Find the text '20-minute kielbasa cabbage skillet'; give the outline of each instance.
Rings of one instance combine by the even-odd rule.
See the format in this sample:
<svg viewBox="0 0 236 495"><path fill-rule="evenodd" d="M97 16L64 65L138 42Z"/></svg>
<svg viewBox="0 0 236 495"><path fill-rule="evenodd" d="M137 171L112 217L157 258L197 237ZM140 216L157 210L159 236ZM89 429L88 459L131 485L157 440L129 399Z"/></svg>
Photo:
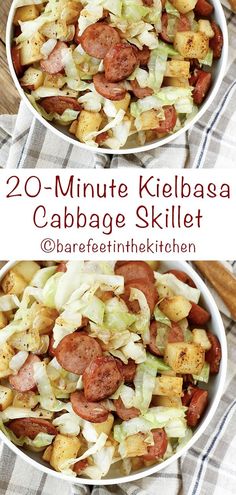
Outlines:
<svg viewBox="0 0 236 495"><path fill-rule="evenodd" d="M125 261L119 262L65 262L44 267L34 262L20 262L9 271L1 283L2 293L0 297L0 429L16 445L42 452L42 459L58 472L100 479L108 474L113 464L120 463L118 468L121 475L165 460L187 443L203 414L208 402L207 384L211 373L218 373L221 359L221 348L218 338L206 327L211 315L199 305L200 292L188 275L181 271L173 270L163 274L156 271L159 262Z"/></svg>
<svg viewBox="0 0 236 495"><path fill-rule="evenodd" d="M220 59L223 42L222 29L212 20L213 6L208 0L72 0L54 0L40 1L35 5L28 5L28 1L19 2L22 6L16 10L14 21L15 28L12 55L15 70L29 99L38 112L49 121L68 126L70 132L82 143L114 149L123 148L130 136L137 146L175 132L181 128L196 115L212 84L211 67L214 59Z"/></svg>

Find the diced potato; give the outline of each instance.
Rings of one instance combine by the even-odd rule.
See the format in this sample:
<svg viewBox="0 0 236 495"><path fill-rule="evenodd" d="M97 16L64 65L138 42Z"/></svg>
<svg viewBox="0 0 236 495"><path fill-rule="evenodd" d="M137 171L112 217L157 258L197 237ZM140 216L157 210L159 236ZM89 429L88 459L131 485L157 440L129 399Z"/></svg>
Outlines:
<svg viewBox="0 0 236 495"><path fill-rule="evenodd" d="M213 38L214 36L214 32L211 26L211 24L209 20L201 19L198 22L199 27L199 31L203 33L205 33L208 38Z"/></svg>
<svg viewBox="0 0 236 495"><path fill-rule="evenodd" d="M65 21L67 25L68 24L75 24L78 19L78 18L83 7L81 4L75 1L69 1L66 6L62 9L61 15L61 19Z"/></svg>
<svg viewBox="0 0 236 495"><path fill-rule="evenodd" d="M62 468L62 464L67 460L72 459L76 459L78 453L81 445L79 438L75 437L69 437L64 435L58 434L54 441L50 459L50 464L56 471L60 472Z"/></svg>
<svg viewBox="0 0 236 495"><path fill-rule="evenodd" d="M114 105L117 111L117 112L121 109L125 111L126 112L128 110L131 98L130 93L127 92L125 98L122 98L124 99L118 101L114 101L112 102Z"/></svg>
<svg viewBox="0 0 236 495"><path fill-rule="evenodd" d="M152 401L152 405L154 406L171 407L178 408L182 407L182 402L180 397L172 396L174 397L160 396L156 395L158 396L153 396Z"/></svg>
<svg viewBox="0 0 236 495"><path fill-rule="evenodd" d="M42 458L45 462L49 462L50 464L51 454L52 456L53 446L51 445L49 445L44 452L42 456Z"/></svg>
<svg viewBox="0 0 236 495"><path fill-rule="evenodd" d="M170 297L174 296L174 292L166 285L161 284L157 284L157 289L159 297L159 299L164 299L162 298Z"/></svg>
<svg viewBox="0 0 236 495"><path fill-rule="evenodd" d="M27 282L19 275L13 270L10 270L3 279L1 286L5 294L8 294L21 295L27 285Z"/></svg>
<svg viewBox="0 0 236 495"><path fill-rule="evenodd" d="M173 5L179 12L183 14L187 13L191 11L195 8L197 1L198 0L171 0L171 2Z"/></svg>
<svg viewBox="0 0 236 495"><path fill-rule="evenodd" d="M65 84L65 80L63 75L61 74L56 74L52 75L50 74L46 74L44 80L44 86L50 88L56 88L61 89Z"/></svg>
<svg viewBox="0 0 236 495"><path fill-rule="evenodd" d="M0 330L3 329L6 325L7 327L8 321L6 314L4 312L0 311Z"/></svg>
<svg viewBox="0 0 236 495"><path fill-rule="evenodd" d="M33 261L21 261L14 266L13 271L24 278L28 283L32 280L36 272L40 269L40 265L37 263Z"/></svg>
<svg viewBox="0 0 236 495"><path fill-rule="evenodd" d="M36 352L38 349L40 345L40 339L39 332L36 330L31 329L30 331L25 331L17 333L16 333L9 339L9 343L16 349L20 351Z"/></svg>
<svg viewBox="0 0 236 495"><path fill-rule="evenodd" d="M193 342L202 346L204 350L208 351L211 347L211 343L210 340L209 340L205 329L193 329L192 332L193 338Z"/></svg>
<svg viewBox="0 0 236 495"><path fill-rule="evenodd" d="M186 61L172 60L168 61L167 60L165 75L167 77L177 77L177 78L181 77L185 79L189 79L190 66L190 62Z"/></svg>
<svg viewBox="0 0 236 495"><path fill-rule="evenodd" d="M177 322L188 316L192 306L190 302L183 296L177 296L167 297L160 303L159 307L171 321L176 322ZM160 298L160 293L159 296Z"/></svg>
<svg viewBox="0 0 236 495"><path fill-rule="evenodd" d="M39 15L39 11L36 5L28 5L24 6L17 8L14 16L13 23L16 27L19 23L19 21L23 22L30 21L36 19Z"/></svg>
<svg viewBox="0 0 236 495"><path fill-rule="evenodd" d="M153 269L151 270L157 271L159 269L160 265L160 261L154 261L146 260L146 263Z"/></svg>
<svg viewBox="0 0 236 495"><path fill-rule="evenodd" d="M31 67L26 70L26 71L20 81L21 86L25 89L31 90L35 90L42 86L44 81L44 75L42 71L41 70Z"/></svg>
<svg viewBox="0 0 236 495"><path fill-rule="evenodd" d="M0 411L3 411L12 404L13 396L13 392L10 388L0 385Z"/></svg>
<svg viewBox="0 0 236 495"><path fill-rule="evenodd" d="M124 445L125 457L134 457L143 455L147 454L148 450L148 445L145 441L145 437L142 433L138 433L127 437L124 441Z"/></svg>
<svg viewBox="0 0 236 495"><path fill-rule="evenodd" d="M158 127L160 120L159 116L159 112L156 110L152 109L144 112L140 115L141 129L144 130L155 129Z"/></svg>
<svg viewBox="0 0 236 495"><path fill-rule="evenodd" d="M181 87L185 88L189 87L189 79L180 78L176 77L165 77L164 80L164 85L167 86Z"/></svg>
<svg viewBox="0 0 236 495"><path fill-rule="evenodd" d="M176 376L176 372L172 370L165 370L167 371L163 371L160 373L164 376L176 377L174 376Z"/></svg>
<svg viewBox="0 0 236 495"><path fill-rule="evenodd" d="M174 396L181 397L182 395L183 378L179 377L161 376L156 378L155 388L153 392L153 395L167 396L170 397Z"/></svg>
<svg viewBox="0 0 236 495"><path fill-rule="evenodd" d="M199 32L186 31L184 32L177 32L174 39L174 48L183 56L187 58L192 58L203 59L206 57L209 47L209 39L205 33Z"/></svg>
<svg viewBox="0 0 236 495"><path fill-rule="evenodd" d="M14 407L23 408L27 408L31 409L35 408L39 401L37 396L34 392L30 391L28 392L23 392L25 393L19 392L14 392L13 405Z"/></svg>
<svg viewBox="0 0 236 495"><path fill-rule="evenodd" d="M78 123L76 133L76 138L82 142L86 141L88 135L92 132L97 132L99 129L102 122L102 117L101 113L97 112L91 112L84 110L82 110L80 114L78 119Z"/></svg>
<svg viewBox="0 0 236 495"><path fill-rule="evenodd" d="M11 360L15 353L14 352L13 348L7 343L5 343L1 346L0 351L0 378L2 378L10 375L12 372L13 371L9 370L9 364Z"/></svg>
<svg viewBox="0 0 236 495"><path fill-rule="evenodd" d="M61 19L57 20L59 21L46 23L39 30L41 34L42 35L47 38L52 39L58 40L59 39L64 38L67 36L68 30L67 25L65 21Z"/></svg>
<svg viewBox="0 0 236 495"><path fill-rule="evenodd" d="M76 135L77 128L78 124L78 121L76 120L74 121L73 121L69 129L69 132L74 135Z"/></svg>
<svg viewBox="0 0 236 495"><path fill-rule="evenodd" d="M102 433L104 433L109 436L110 433L112 429L114 421L114 418L112 414L109 414L107 419L105 422L99 423L93 423L93 425L98 435L99 435Z"/></svg>
<svg viewBox="0 0 236 495"><path fill-rule="evenodd" d="M164 360L168 365L178 373L191 374L199 374L201 371L205 361L205 351L200 345L193 343L175 342L177 343L168 343L165 350Z"/></svg>
<svg viewBox="0 0 236 495"><path fill-rule="evenodd" d="M49 308L40 304L39 303L36 307L34 317L33 315L32 329L37 331L41 335L49 335L51 332L55 324L55 320L58 318L59 314L57 310L52 308Z"/></svg>
<svg viewBox="0 0 236 495"><path fill-rule="evenodd" d="M43 57L43 56L40 50L45 41L45 38L39 33L37 33L34 35L29 39L21 43L20 52L21 63L23 66L26 65L30 65L34 63L35 62L40 61Z"/></svg>

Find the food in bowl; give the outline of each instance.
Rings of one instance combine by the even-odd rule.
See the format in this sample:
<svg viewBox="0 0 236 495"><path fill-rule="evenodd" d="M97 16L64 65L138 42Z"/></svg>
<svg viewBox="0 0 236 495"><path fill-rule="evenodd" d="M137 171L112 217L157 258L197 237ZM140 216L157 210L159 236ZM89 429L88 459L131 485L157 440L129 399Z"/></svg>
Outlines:
<svg viewBox="0 0 236 495"><path fill-rule="evenodd" d="M138 146L172 134L184 127L197 113L211 86L213 61L220 59L223 43L223 36L220 28L213 19L213 5L206 0L179 0L167 1L153 0L118 1L113 2L88 0L81 1L53 0L32 5L23 0L16 10L14 18L14 40L12 48L12 60L21 85L33 106L45 119L67 127L69 131L77 140L90 146L117 149L123 148L130 138Z"/></svg>
<svg viewBox="0 0 236 495"><path fill-rule="evenodd" d="M15 445L41 453L42 460L58 472L98 480L108 475L113 466L119 463L120 473L128 474L168 459L188 442L203 416L208 403L209 375L218 373L221 361L221 344L208 327L211 314L199 304L201 293L191 278L184 272L175 269L161 274L158 262L131 261L105 262L54 262L46 266L35 261L16 263L1 281L0 311L0 429Z"/></svg>

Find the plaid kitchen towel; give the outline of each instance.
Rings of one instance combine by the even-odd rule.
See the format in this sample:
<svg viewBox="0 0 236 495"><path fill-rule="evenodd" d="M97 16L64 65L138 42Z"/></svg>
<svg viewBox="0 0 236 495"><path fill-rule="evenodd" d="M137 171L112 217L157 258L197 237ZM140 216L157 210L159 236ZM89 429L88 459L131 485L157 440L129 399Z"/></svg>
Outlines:
<svg viewBox="0 0 236 495"><path fill-rule="evenodd" d="M230 51L227 72L217 96L200 121L187 132L170 143L157 149L136 155L110 156L106 154L100 154L83 150L67 143L53 134L34 118L24 104L22 103L17 117L4 116L0 117L0 166L12 168L95 168L141 167L152 168L168 167L177 168L210 168L214 167L221 168L225 167L229 168L235 166L236 105L236 17L230 9L227 0L223 0L225 7L224 9L229 29Z"/></svg>
<svg viewBox="0 0 236 495"><path fill-rule="evenodd" d="M51 495L55 492L59 495L89 495L91 490L92 495L156 495L161 492L167 495L235 495L236 491L236 471L235 467L236 451L236 370L235 364L236 360L236 323L230 319L227 310L223 317L228 344L228 367L227 378L223 395L218 408L209 426L197 442L185 455L158 474L130 483L114 486L95 487L91 488L80 485L73 485L44 474L31 467L10 451L8 447L0 443L0 495ZM220 309L224 310L224 306L216 295L216 300ZM232 269L236 275L236 261L231 263Z"/></svg>

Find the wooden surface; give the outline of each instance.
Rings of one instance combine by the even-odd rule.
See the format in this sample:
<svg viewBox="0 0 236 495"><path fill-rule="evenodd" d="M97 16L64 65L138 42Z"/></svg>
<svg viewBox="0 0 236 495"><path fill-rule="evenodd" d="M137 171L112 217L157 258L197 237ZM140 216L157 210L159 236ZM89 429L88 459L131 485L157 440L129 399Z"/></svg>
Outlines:
<svg viewBox="0 0 236 495"><path fill-rule="evenodd" d="M11 77L9 73L6 56L5 47L5 32L7 16L11 5L11 0L0 0L0 114L17 114L20 99Z"/></svg>

